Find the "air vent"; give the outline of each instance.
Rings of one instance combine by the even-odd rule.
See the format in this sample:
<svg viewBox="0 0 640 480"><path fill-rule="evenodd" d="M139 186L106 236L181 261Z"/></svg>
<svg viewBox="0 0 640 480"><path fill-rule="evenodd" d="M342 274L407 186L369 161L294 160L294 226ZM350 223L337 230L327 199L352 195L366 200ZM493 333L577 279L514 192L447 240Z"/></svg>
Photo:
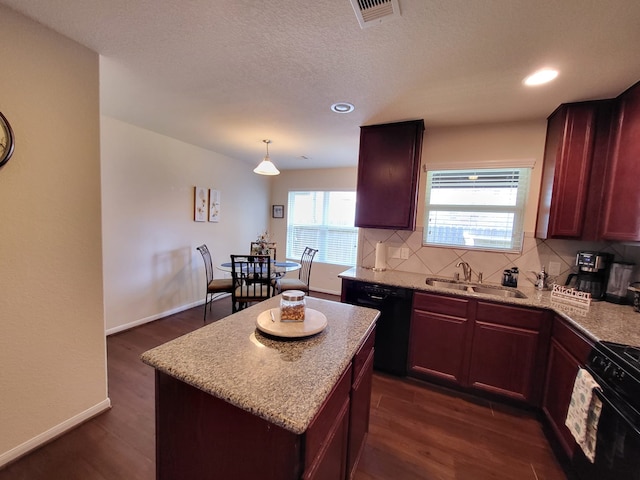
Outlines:
<svg viewBox="0 0 640 480"><path fill-rule="evenodd" d="M377 25L400 16L400 12L398 0L350 0L361 28Z"/></svg>

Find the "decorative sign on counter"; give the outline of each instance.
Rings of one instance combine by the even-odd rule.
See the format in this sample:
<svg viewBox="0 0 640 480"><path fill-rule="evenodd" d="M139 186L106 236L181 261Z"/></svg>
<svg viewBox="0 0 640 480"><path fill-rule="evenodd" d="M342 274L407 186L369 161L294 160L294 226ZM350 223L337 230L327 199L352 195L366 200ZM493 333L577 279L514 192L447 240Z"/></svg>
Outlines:
<svg viewBox="0 0 640 480"><path fill-rule="evenodd" d="M590 306L592 297L591 298L591 293L579 291L572 288L554 284L551 296L551 301L566 304L572 305L572 306L588 310Z"/></svg>

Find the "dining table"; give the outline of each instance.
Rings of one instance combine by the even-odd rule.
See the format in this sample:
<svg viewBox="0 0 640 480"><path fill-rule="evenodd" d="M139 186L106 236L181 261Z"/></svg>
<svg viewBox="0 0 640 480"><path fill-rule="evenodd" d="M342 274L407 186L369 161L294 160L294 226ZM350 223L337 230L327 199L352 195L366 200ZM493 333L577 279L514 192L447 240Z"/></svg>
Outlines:
<svg viewBox="0 0 640 480"><path fill-rule="evenodd" d="M272 263L273 271L276 275L281 276L286 273L296 271L302 268L302 264L298 262L290 261L280 262L276 261ZM225 272L232 273L232 262L225 262L217 265L217 269Z"/></svg>

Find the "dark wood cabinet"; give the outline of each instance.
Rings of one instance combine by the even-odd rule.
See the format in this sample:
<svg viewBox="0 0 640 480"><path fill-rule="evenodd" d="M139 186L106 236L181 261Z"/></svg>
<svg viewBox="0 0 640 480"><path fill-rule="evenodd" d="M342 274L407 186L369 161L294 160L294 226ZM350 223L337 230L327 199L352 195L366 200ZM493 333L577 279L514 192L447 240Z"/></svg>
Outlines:
<svg viewBox="0 0 640 480"><path fill-rule="evenodd" d="M304 433L296 434L226 402L156 369L157 479L241 478L327 480L351 478L357 467L357 462L364 446L369 421L375 330L368 336L331 391Z"/></svg>
<svg viewBox="0 0 640 480"><path fill-rule="evenodd" d="M555 315L549 353L547 370L542 407L545 416L549 423L553 436L570 459L577 445L572 435L564 424L573 388L575 377L579 367L583 366L592 348L592 342L574 329L560 315Z"/></svg>
<svg viewBox="0 0 640 480"><path fill-rule="evenodd" d="M328 480L345 478L347 461L349 426L350 393L351 389L352 367L345 371L307 430L304 441L305 447L305 458L303 480Z"/></svg>
<svg viewBox="0 0 640 480"><path fill-rule="evenodd" d="M353 363L353 376L351 392L351 401L349 417L349 436L347 466L347 478L352 478L355 474L358 461L364 447L369 425L370 406L374 359L374 334L371 334L355 356Z"/></svg>
<svg viewBox="0 0 640 480"><path fill-rule="evenodd" d="M468 319L469 300L417 292L414 295L414 307L411 322L411 331L409 351L409 369L410 375L432 379L438 379L458 385L464 385L466 381L465 373L468 360L466 354L469 350L470 332L470 323Z"/></svg>
<svg viewBox="0 0 640 480"><path fill-rule="evenodd" d="M597 240L600 236L600 221L605 168L607 161L613 106L614 100L603 100L561 105L548 119L542 179L539 199L536 232L537 238L567 238L587 240Z"/></svg>
<svg viewBox="0 0 640 480"><path fill-rule="evenodd" d="M468 382L471 387L514 399L538 407L542 396L549 338L551 329L551 312L544 310L532 309L479 301L477 308L470 359L469 378Z"/></svg>
<svg viewBox="0 0 640 480"><path fill-rule="evenodd" d="M550 313L546 310L533 309L471 299L436 295L416 292L414 296L414 309L412 317L409 362L409 375L477 391L483 391L535 406L540 406L551 325Z"/></svg>
<svg viewBox="0 0 640 480"><path fill-rule="evenodd" d="M356 227L408 230L415 230L418 187L424 127L424 120L411 121L361 127L357 185L357 199L355 221Z"/></svg>
<svg viewBox="0 0 640 480"><path fill-rule="evenodd" d="M640 241L640 190L639 186L640 170L640 82L618 97L618 109L616 119L615 138L612 149L610 161L605 199L605 207L602 237L607 240L630 241Z"/></svg>

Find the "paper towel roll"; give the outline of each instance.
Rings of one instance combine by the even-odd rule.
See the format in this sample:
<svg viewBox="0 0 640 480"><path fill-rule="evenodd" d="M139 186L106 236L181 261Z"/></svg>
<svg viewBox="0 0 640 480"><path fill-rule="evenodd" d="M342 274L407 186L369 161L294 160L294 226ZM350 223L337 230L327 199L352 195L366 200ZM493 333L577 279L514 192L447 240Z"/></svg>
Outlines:
<svg viewBox="0 0 640 480"><path fill-rule="evenodd" d="M381 271L386 269L386 246L381 242L377 242L376 246L375 263L374 270Z"/></svg>

